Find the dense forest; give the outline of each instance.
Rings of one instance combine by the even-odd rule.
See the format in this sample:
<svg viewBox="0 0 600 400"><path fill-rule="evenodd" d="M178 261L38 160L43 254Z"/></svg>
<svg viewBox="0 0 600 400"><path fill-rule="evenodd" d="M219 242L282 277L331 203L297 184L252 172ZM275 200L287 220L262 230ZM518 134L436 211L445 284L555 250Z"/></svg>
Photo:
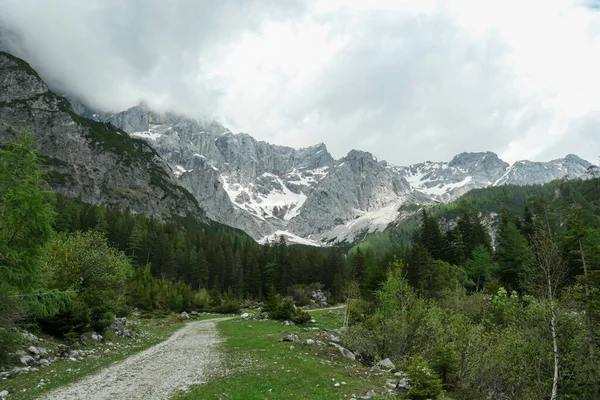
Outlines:
<svg viewBox="0 0 600 400"><path fill-rule="evenodd" d="M407 371L427 371L432 373L413 375L418 383L415 398L434 398L445 389L455 398L474 399L588 399L599 398L598 334L600 325L600 182L596 168L591 168L589 180L567 181L531 188L496 188L478 191L453 204L420 210L409 242L401 237L393 244L388 234L386 246L373 246L371 241L353 248L347 261L359 278L348 293L350 332L347 336L348 344L367 361L389 357Z"/></svg>
<svg viewBox="0 0 600 400"><path fill-rule="evenodd" d="M309 304L308 292L319 289L325 290L331 301L341 297L346 260L340 248L318 248L299 246L288 246L283 238L274 243L261 246L241 231L217 224L203 225L183 219L166 222L128 211L92 205L44 190L47 177L41 169L44 161L31 134L21 133L21 142L4 144L0 151L0 365L4 363L11 347L11 327L18 323L35 324L47 332L61 335L89 330L101 330L111 323L114 315L125 315L135 308L142 310L238 312L242 301L263 301L268 293L278 296L292 294L297 304Z"/></svg>

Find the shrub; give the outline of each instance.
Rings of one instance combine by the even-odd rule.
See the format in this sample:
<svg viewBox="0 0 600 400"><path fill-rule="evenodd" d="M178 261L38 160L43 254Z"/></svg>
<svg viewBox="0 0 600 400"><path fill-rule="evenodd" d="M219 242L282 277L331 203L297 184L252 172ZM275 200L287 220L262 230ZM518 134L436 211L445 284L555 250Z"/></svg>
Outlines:
<svg viewBox="0 0 600 400"><path fill-rule="evenodd" d="M408 362L406 368L407 374L410 381L410 388L407 393L408 397L415 400L434 399L443 393L442 382L438 375L430 369L425 361L421 357L417 356L408 358Z"/></svg>
<svg viewBox="0 0 600 400"><path fill-rule="evenodd" d="M60 234L47 244L45 266L48 277L49 287L65 291L69 290L75 293L63 311L51 320L41 321L58 333L64 334L71 331L80 332L91 329L100 331L107 327L112 321L113 312L121 308L125 301L125 288L127 280L131 273L131 266L125 254L109 246L104 236L98 232L77 232L70 235Z"/></svg>
<svg viewBox="0 0 600 400"><path fill-rule="evenodd" d="M303 310L295 307L291 299L286 299L278 305L274 311L271 311L269 315L271 319L280 320L289 320L299 324L308 322L311 318L309 314Z"/></svg>

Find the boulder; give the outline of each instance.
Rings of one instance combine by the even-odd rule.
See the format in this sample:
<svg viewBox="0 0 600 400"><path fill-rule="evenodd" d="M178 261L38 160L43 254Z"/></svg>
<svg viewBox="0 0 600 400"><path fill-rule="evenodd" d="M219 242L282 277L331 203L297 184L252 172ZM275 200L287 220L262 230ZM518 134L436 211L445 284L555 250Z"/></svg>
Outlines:
<svg viewBox="0 0 600 400"><path fill-rule="evenodd" d="M305 344L310 346L316 343L315 342L313 339L307 339L305 342Z"/></svg>
<svg viewBox="0 0 600 400"><path fill-rule="evenodd" d="M0 398L3 399L8 396L9 392L5 390L4 390L0 392Z"/></svg>
<svg viewBox="0 0 600 400"><path fill-rule="evenodd" d="M378 362L375 366L376 368L390 370L395 369L396 367L392 361L388 358L387 358Z"/></svg>
<svg viewBox="0 0 600 400"><path fill-rule="evenodd" d="M297 342L300 340L299 338L296 334L292 333L287 335L282 339L282 341L287 342Z"/></svg>
<svg viewBox="0 0 600 400"><path fill-rule="evenodd" d="M39 349L37 347L33 346L29 346L27 349L27 351L31 354L35 355L39 355L40 353Z"/></svg>
<svg viewBox="0 0 600 400"><path fill-rule="evenodd" d="M338 337L333 335L329 335L328 338L329 341L332 342L338 343L342 340Z"/></svg>
<svg viewBox="0 0 600 400"><path fill-rule="evenodd" d="M246 319L249 318L250 314L249 316L249 313L244 313L240 315L241 320L242 319Z"/></svg>
<svg viewBox="0 0 600 400"><path fill-rule="evenodd" d="M337 347L343 357L353 360L357 359L356 358L355 354L344 347L339 346Z"/></svg>
<svg viewBox="0 0 600 400"><path fill-rule="evenodd" d="M189 314L187 312L183 311L180 315L180 317L184 319L189 320L190 318Z"/></svg>
<svg viewBox="0 0 600 400"><path fill-rule="evenodd" d="M403 372L397 372L393 375L398 378L400 378L399 379L395 386L395 391L407 391L411 389L410 378Z"/></svg>
<svg viewBox="0 0 600 400"><path fill-rule="evenodd" d="M32 357L28 355L24 355L20 357L20 359L21 363L27 366L27 365L31 365L34 363L35 359Z"/></svg>
<svg viewBox="0 0 600 400"><path fill-rule="evenodd" d="M50 361L47 359L44 358L37 361L36 364L41 367L46 367L50 365Z"/></svg>
<svg viewBox="0 0 600 400"><path fill-rule="evenodd" d="M91 336L92 340L99 342L101 342L103 338L103 336L95 332L93 332Z"/></svg>

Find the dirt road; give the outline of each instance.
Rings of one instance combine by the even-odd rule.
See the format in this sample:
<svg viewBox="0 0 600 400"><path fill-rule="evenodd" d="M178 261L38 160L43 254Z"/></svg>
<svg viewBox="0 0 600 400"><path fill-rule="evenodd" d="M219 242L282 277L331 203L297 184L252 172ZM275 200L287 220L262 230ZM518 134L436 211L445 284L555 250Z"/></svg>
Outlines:
<svg viewBox="0 0 600 400"><path fill-rule="evenodd" d="M172 395L175 391L206 382L208 374L219 373L222 357L217 346L222 340L216 327L216 322L231 318L217 318L208 320L190 322L176 332L167 340L73 384L55 390L40 398L45 400L114 399L165 399Z"/></svg>

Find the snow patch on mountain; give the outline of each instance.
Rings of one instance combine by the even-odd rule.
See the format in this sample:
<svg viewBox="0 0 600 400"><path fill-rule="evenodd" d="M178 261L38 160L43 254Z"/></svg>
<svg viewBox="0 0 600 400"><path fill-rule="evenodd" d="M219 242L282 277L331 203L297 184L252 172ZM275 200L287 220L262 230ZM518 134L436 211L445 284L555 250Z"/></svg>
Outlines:
<svg viewBox="0 0 600 400"><path fill-rule="evenodd" d="M368 234L382 231L398 218L399 210L400 206L406 202L402 199L393 202L377 210L369 212L365 212L360 216L355 219L335 227L330 231L320 236L320 241L324 243L341 243L343 242L352 243L362 238Z"/></svg>
<svg viewBox="0 0 600 400"><path fill-rule="evenodd" d="M271 243L277 243L280 241L280 237L283 236L288 244L300 244L309 246L322 247L323 243L319 241L312 240L309 238L303 238L290 232L286 231L277 231L272 234L264 237L258 240L258 243L262 244Z"/></svg>
<svg viewBox="0 0 600 400"><path fill-rule="evenodd" d="M221 175L224 188L233 203L239 208L249 212L262 220L269 218L280 218L287 221L296 216L307 198L305 194L301 192L297 193L292 192L278 176L269 173L265 173L260 176L271 181L271 190L266 193L256 184L252 183L248 186L244 186L236 182L230 177L225 175Z"/></svg>

